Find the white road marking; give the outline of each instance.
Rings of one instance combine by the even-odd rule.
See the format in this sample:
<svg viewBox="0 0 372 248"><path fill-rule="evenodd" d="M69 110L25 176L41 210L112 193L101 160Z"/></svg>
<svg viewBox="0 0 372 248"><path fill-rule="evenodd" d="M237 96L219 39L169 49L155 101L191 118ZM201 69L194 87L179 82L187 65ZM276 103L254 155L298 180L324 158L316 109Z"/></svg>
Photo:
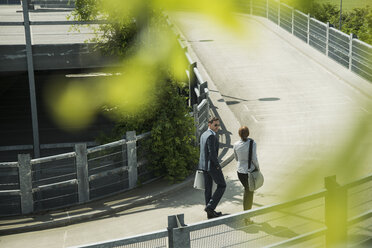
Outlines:
<svg viewBox="0 0 372 248"><path fill-rule="evenodd" d="M257 123L260 122L252 115L251 114L252 119Z"/></svg>

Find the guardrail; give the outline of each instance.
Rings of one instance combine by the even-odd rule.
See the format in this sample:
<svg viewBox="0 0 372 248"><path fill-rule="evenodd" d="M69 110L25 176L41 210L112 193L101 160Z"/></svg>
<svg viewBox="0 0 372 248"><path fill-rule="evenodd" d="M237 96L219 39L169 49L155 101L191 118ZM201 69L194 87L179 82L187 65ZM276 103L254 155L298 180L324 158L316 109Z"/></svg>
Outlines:
<svg viewBox="0 0 372 248"><path fill-rule="evenodd" d="M155 177L148 169L146 165L145 152L142 143L145 137L149 137L149 133L137 136L132 132L128 132L125 139L99 146L87 148L87 144L76 144L74 152L67 153L35 159L31 159L29 154L18 154L18 162L0 163L0 208L0 216L24 214L65 207L86 202L104 197L134 188L140 182L149 182ZM190 92L189 101L193 109L192 115L195 121L197 146L200 134L208 128L207 123L209 115L209 107L207 82L202 79L195 62L191 59L176 27L167 19L168 23L175 33L181 48L185 50L185 58L188 62L188 66L185 72L189 78ZM57 21L56 25L61 24Z"/></svg>
<svg viewBox="0 0 372 248"><path fill-rule="evenodd" d="M208 85L207 81L204 81L197 67L197 62L194 62L188 52L188 48L184 41L186 40L177 26L173 24L167 16L165 16L167 22L169 26L173 31L176 36L181 48L185 50L185 56L187 60L188 64L188 68L186 72L189 82L189 103L193 110L192 114L194 118L195 125L196 131L195 135L196 137L196 145L199 145L200 135L208 129L208 120L210 115L209 94Z"/></svg>
<svg viewBox="0 0 372 248"><path fill-rule="evenodd" d="M29 154L19 154L17 162L0 163L0 216L24 214L65 207L84 203L134 188L140 183L150 182L156 176L149 170L145 154L147 150L144 144L150 135L150 132L139 135L132 131L126 133L126 138L118 141L90 148L84 143L76 144L74 152L67 153L35 159L31 159Z"/></svg>
<svg viewBox="0 0 372 248"><path fill-rule="evenodd" d="M372 188L372 175L342 186L337 183L335 176L325 178L325 189L294 200L262 207L201 222L187 225L184 222L184 214L168 216L168 225L167 230L162 230L152 233L87 245L78 247L91 248L96 247L107 248L134 244L139 247L175 247L179 248L202 247L286 247L294 245L300 245L300 247L336 247L357 246L370 242L371 236L367 235L363 236L358 233L363 227L363 222L372 217L371 204L372 198L370 193ZM255 222L246 224L244 218L249 218Z"/></svg>
<svg viewBox="0 0 372 248"><path fill-rule="evenodd" d="M21 0L0 0L0 5L20 5Z"/></svg>
<svg viewBox="0 0 372 248"><path fill-rule="evenodd" d="M240 2L242 9L252 15L263 16L275 23L287 31L305 42L330 58L362 77L372 82L372 46L355 38L353 34L348 35L334 28L328 23L321 22L307 14L307 15L277 0L249 0Z"/></svg>

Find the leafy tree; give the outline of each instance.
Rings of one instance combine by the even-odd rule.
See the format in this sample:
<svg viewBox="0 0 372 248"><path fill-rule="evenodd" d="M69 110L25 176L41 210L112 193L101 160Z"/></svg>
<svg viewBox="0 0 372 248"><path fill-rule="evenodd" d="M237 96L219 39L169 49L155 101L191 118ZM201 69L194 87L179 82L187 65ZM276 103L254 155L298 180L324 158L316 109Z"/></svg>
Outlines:
<svg viewBox="0 0 372 248"><path fill-rule="evenodd" d="M339 10L337 6L333 4L330 3L326 3L320 4L316 2L312 5L310 12L316 19L325 23L328 22L333 25L336 26L338 23L339 14Z"/></svg>
<svg viewBox="0 0 372 248"><path fill-rule="evenodd" d="M342 31L348 34L352 33L356 35L361 40L367 43L372 44L372 8L368 6L363 8L355 8L351 11L342 13ZM321 3L314 2L311 7L309 13L315 18L323 22L328 22L334 26L334 27L339 29L339 6L329 3Z"/></svg>
<svg viewBox="0 0 372 248"><path fill-rule="evenodd" d="M372 26L370 25L372 13L372 9L368 6L364 8L355 8L350 12L348 14L343 22L342 29L343 32L348 33L352 33L357 35L359 39L371 44L372 34Z"/></svg>
<svg viewBox="0 0 372 248"><path fill-rule="evenodd" d="M158 175L164 175L170 182L176 182L185 178L194 169L198 159L198 149L193 145L195 141L195 130L193 118L189 114L185 96L179 93L188 87L185 79L186 59L176 40L159 9L154 8L150 3L145 1L131 2L125 8L120 1L110 1L119 5L112 6L100 0L77 0L76 8L71 16L76 20L104 20L105 24L95 27L96 36L92 41L98 44L97 48L108 54L116 55L123 59L122 66L116 69L119 73L100 82L97 91L106 96L101 102L108 114L116 120L116 125L111 134L100 137L100 141L107 142L122 138L127 131L135 130L139 133L151 131L151 139L143 144L149 148L147 153L151 168Z"/></svg>

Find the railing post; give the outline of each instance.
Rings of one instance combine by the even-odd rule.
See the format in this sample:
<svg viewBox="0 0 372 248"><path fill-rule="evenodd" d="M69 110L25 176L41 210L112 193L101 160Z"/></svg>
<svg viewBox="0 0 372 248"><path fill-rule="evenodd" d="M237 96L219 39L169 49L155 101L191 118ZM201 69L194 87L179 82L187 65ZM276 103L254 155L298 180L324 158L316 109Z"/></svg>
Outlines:
<svg viewBox="0 0 372 248"><path fill-rule="evenodd" d="M197 85L196 80L196 76L194 72L194 68L197 67L197 63L195 62L191 64L190 63L189 70L189 92L190 106L193 106L196 102L197 104L197 97L194 89L196 86Z"/></svg>
<svg viewBox="0 0 372 248"><path fill-rule="evenodd" d="M33 212L34 210L34 206L32 190L32 182L31 163L31 159L30 154L19 154L18 156L19 172L19 180L21 195L21 210L22 214L28 214Z"/></svg>
<svg viewBox="0 0 372 248"><path fill-rule="evenodd" d="M187 229L183 228L186 226L184 222L184 214L180 214L176 215L168 216L168 240L169 248L189 248L191 247L190 242L190 233Z"/></svg>
<svg viewBox="0 0 372 248"><path fill-rule="evenodd" d="M281 4L280 0L278 2L278 26L280 26L280 8Z"/></svg>
<svg viewBox="0 0 372 248"><path fill-rule="evenodd" d="M266 18L269 19L269 0L266 0Z"/></svg>
<svg viewBox="0 0 372 248"><path fill-rule="evenodd" d="M254 14L253 13L253 5L252 0L250 0L250 15Z"/></svg>
<svg viewBox="0 0 372 248"><path fill-rule="evenodd" d="M129 131L127 132L126 133L127 153L128 168L129 186L130 190L131 189L136 187L138 178L137 167L137 160L136 139L136 132L134 131Z"/></svg>
<svg viewBox="0 0 372 248"><path fill-rule="evenodd" d="M347 193L346 189L342 188L336 181L336 176L325 177L325 187L327 190L325 197L325 223L327 227L326 236L326 247L337 247L339 248L347 246Z"/></svg>
<svg viewBox="0 0 372 248"><path fill-rule="evenodd" d="M291 15L292 13L291 18L291 32L293 36L294 33L294 12L295 10L292 6L292 10Z"/></svg>
<svg viewBox="0 0 372 248"><path fill-rule="evenodd" d="M85 143L75 144L76 162L77 177L78 185L78 193L79 203L83 203L89 201L90 198L89 193L89 178L88 169L87 150L87 146Z"/></svg>
<svg viewBox="0 0 372 248"><path fill-rule="evenodd" d="M193 105L193 110L194 124L196 129L195 131L195 135L196 139L195 142L195 146L198 146L199 142L199 120L198 105L196 104Z"/></svg>
<svg viewBox="0 0 372 248"><path fill-rule="evenodd" d="M308 14L307 23L307 44L309 44L310 40L310 13Z"/></svg>
<svg viewBox="0 0 372 248"><path fill-rule="evenodd" d="M329 46L329 33L330 27L329 22L327 22L326 31L326 55L328 58Z"/></svg>
<svg viewBox="0 0 372 248"><path fill-rule="evenodd" d="M353 34L351 33L349 37L350 37L349 40L349 70L353 69L352 68L352 54Z"/></svg>

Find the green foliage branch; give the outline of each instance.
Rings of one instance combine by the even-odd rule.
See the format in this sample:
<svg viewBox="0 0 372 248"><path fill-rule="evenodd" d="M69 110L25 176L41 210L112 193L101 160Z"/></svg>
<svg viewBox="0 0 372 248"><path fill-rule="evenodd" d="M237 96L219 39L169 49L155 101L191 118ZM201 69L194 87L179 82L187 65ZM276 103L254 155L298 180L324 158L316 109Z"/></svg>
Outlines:
<svg viewBox="0 0 372 248"><path fill-rule="evenodd" d="M147 159L150 163L150 170L154 171L156 175L163 176L171 182L177 182L182 180L190 174L198 160L198 150L195 146L195 132L194 119L189 115L190 110L187 106L187 99L184 94L188 87L186 83L177 80L170 74L169 65L159 64L158 73L162 75L156 85L156 90L152 92L151 99L155 99L151 104L150 108L143 109L134 113L126 113L117 108L111 106L106 108L107 112L115 119L116 125L111 134L99 137L100 142L108 142L122 138L127 131L136 130L137 134L151 131L151 138L146 142L141 142L147 149ZM159 11L151 9L144 9L141 15L137 15L129 13L104 12L100 6L102 0L76 0L76 8L71 17L77 20L87 20L102 19L106 20L108 24L101 25L95 30L97 35L94 41L99 44L98 48L109 54L118 55L124 59L132 54L144 42L148 42L145 46L156 46L150 41L143 39L144 34L149 36L149 32L154 32L168 27ZM150 25L157 28L147 29Z"/></svg>

